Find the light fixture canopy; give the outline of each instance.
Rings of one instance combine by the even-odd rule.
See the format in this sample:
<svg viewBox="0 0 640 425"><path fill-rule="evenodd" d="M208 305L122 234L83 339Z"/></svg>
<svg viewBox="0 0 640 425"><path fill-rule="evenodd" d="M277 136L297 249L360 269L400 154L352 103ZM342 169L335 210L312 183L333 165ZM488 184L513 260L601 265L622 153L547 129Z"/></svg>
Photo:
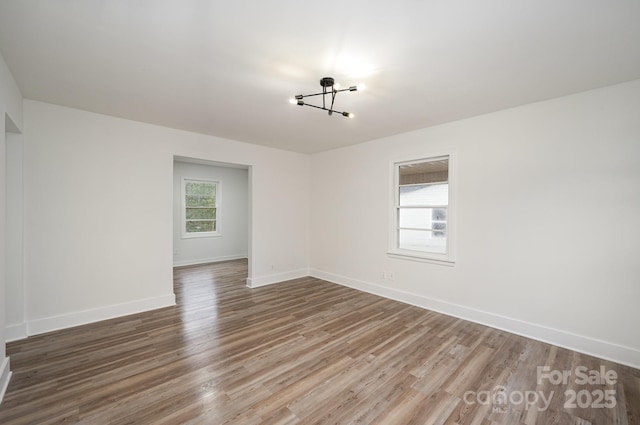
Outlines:
<svg viewBox="0 0 640 425"><path fill-rule="evenodd" d="M363 85L353 86L343 89L339 89L340 85L336 83L334 77L324 77L320 79L320 84L323 89L322 92L305 95L300 94L295 96L295 99L291 99L290 102L302 106L308 106L327 111L330 116L335 112L343 116L351 118L354 116L352 113L340 111L333 109L334 104L337 93L348 91L356 91L364 87ZM313 96L322 96L322 106L313 105L306 102L302 99ZM331 102L329 107L327 107L327 96L331 96Z"/></svg>

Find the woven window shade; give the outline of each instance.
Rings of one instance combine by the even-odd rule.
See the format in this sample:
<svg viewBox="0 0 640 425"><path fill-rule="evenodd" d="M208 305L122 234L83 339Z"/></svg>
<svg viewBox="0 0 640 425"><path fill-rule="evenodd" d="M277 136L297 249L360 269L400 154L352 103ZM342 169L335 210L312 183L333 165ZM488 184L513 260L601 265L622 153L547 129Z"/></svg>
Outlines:
<svg viewBox="0 0 640 425"><path fill-rule="evenodd" d="M399 171L399 185L418 184L441 182L448 182L448 169L449 163L448 159L443 159L441 160L429 161L425 162L401 165Z"/></svg>

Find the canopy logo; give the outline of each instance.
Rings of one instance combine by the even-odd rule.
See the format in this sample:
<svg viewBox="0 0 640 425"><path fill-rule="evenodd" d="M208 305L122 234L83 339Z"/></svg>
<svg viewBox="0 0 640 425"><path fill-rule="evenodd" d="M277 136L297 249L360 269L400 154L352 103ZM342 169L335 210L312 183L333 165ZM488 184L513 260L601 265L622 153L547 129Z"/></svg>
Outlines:
<svg viewBox="0 0 640 425"><path fill-rule="evenodd" d="M503 386L496 386L491 391L487 390L479 391L468 391L464 393L463 400L466 404L473 405L473 404L488 405L492 405L492 412L499 413L506 413L510 405L515 406L525 404L525 410L535 406L539 411L543 411L547 410L554 395L554 390L547 394L542 391L513 391L507 392L507 388Z"/></svg>

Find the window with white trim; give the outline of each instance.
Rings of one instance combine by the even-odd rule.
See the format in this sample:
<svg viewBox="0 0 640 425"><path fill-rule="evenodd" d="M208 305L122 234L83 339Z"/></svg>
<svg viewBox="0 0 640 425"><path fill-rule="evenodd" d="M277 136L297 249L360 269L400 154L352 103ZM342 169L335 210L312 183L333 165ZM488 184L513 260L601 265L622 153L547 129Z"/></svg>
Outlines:
<svg viewBox="0 0 640 425"><path fill-rule="evenodd" d="M207 180L182 178L182 238L219 236L220 183L221 182Z"/></svg>
<svg viewBox="0 0 640 425"><path fill-rule="evenodd" d="M451 174L452 165L451 154L435 157L393 163L394 188L391 226L390 233L390 254L428 260L453 263L453 213Z"/></svg>

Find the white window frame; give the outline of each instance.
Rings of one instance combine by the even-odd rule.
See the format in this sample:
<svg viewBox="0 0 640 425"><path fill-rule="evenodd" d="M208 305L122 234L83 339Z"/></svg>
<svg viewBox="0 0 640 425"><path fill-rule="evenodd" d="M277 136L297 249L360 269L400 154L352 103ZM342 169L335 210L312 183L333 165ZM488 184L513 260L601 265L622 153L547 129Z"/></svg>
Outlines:
<svg viewBox="0 0 640 425"><path fill-rule="evenodd" d="M182 238L185 239L196 238L217 237L221 236L221 215L222 195L221 182L217 180L213 180L204 178L186 177L182 177L181 180L181 209L181 216ZM199 232L195 233L186 231L186 224L187 220L186 215L186 184L189 182L201 182L213 184L216 186L215 208L216 210L216 231L208 232Z"/></svg>
<svg viewBox="0 0 640 425"><path fill-rule="evenodd" d="M436 154L422 155L418 158L390 161L390 183L391 187L389 204L390 206L389 235L388 239L389 243L388 252L389 257L453 266L455 262L456 217L455 206L456 202L455 193L456 184L455 179L455 153L451 151ZM400 166L410 164L441 160L446 158L449 162L448 177L448 201L447 212L446 253L444 254L404 249L399 248L399 233L398 229L399 217L399 170Z"/></svg>

